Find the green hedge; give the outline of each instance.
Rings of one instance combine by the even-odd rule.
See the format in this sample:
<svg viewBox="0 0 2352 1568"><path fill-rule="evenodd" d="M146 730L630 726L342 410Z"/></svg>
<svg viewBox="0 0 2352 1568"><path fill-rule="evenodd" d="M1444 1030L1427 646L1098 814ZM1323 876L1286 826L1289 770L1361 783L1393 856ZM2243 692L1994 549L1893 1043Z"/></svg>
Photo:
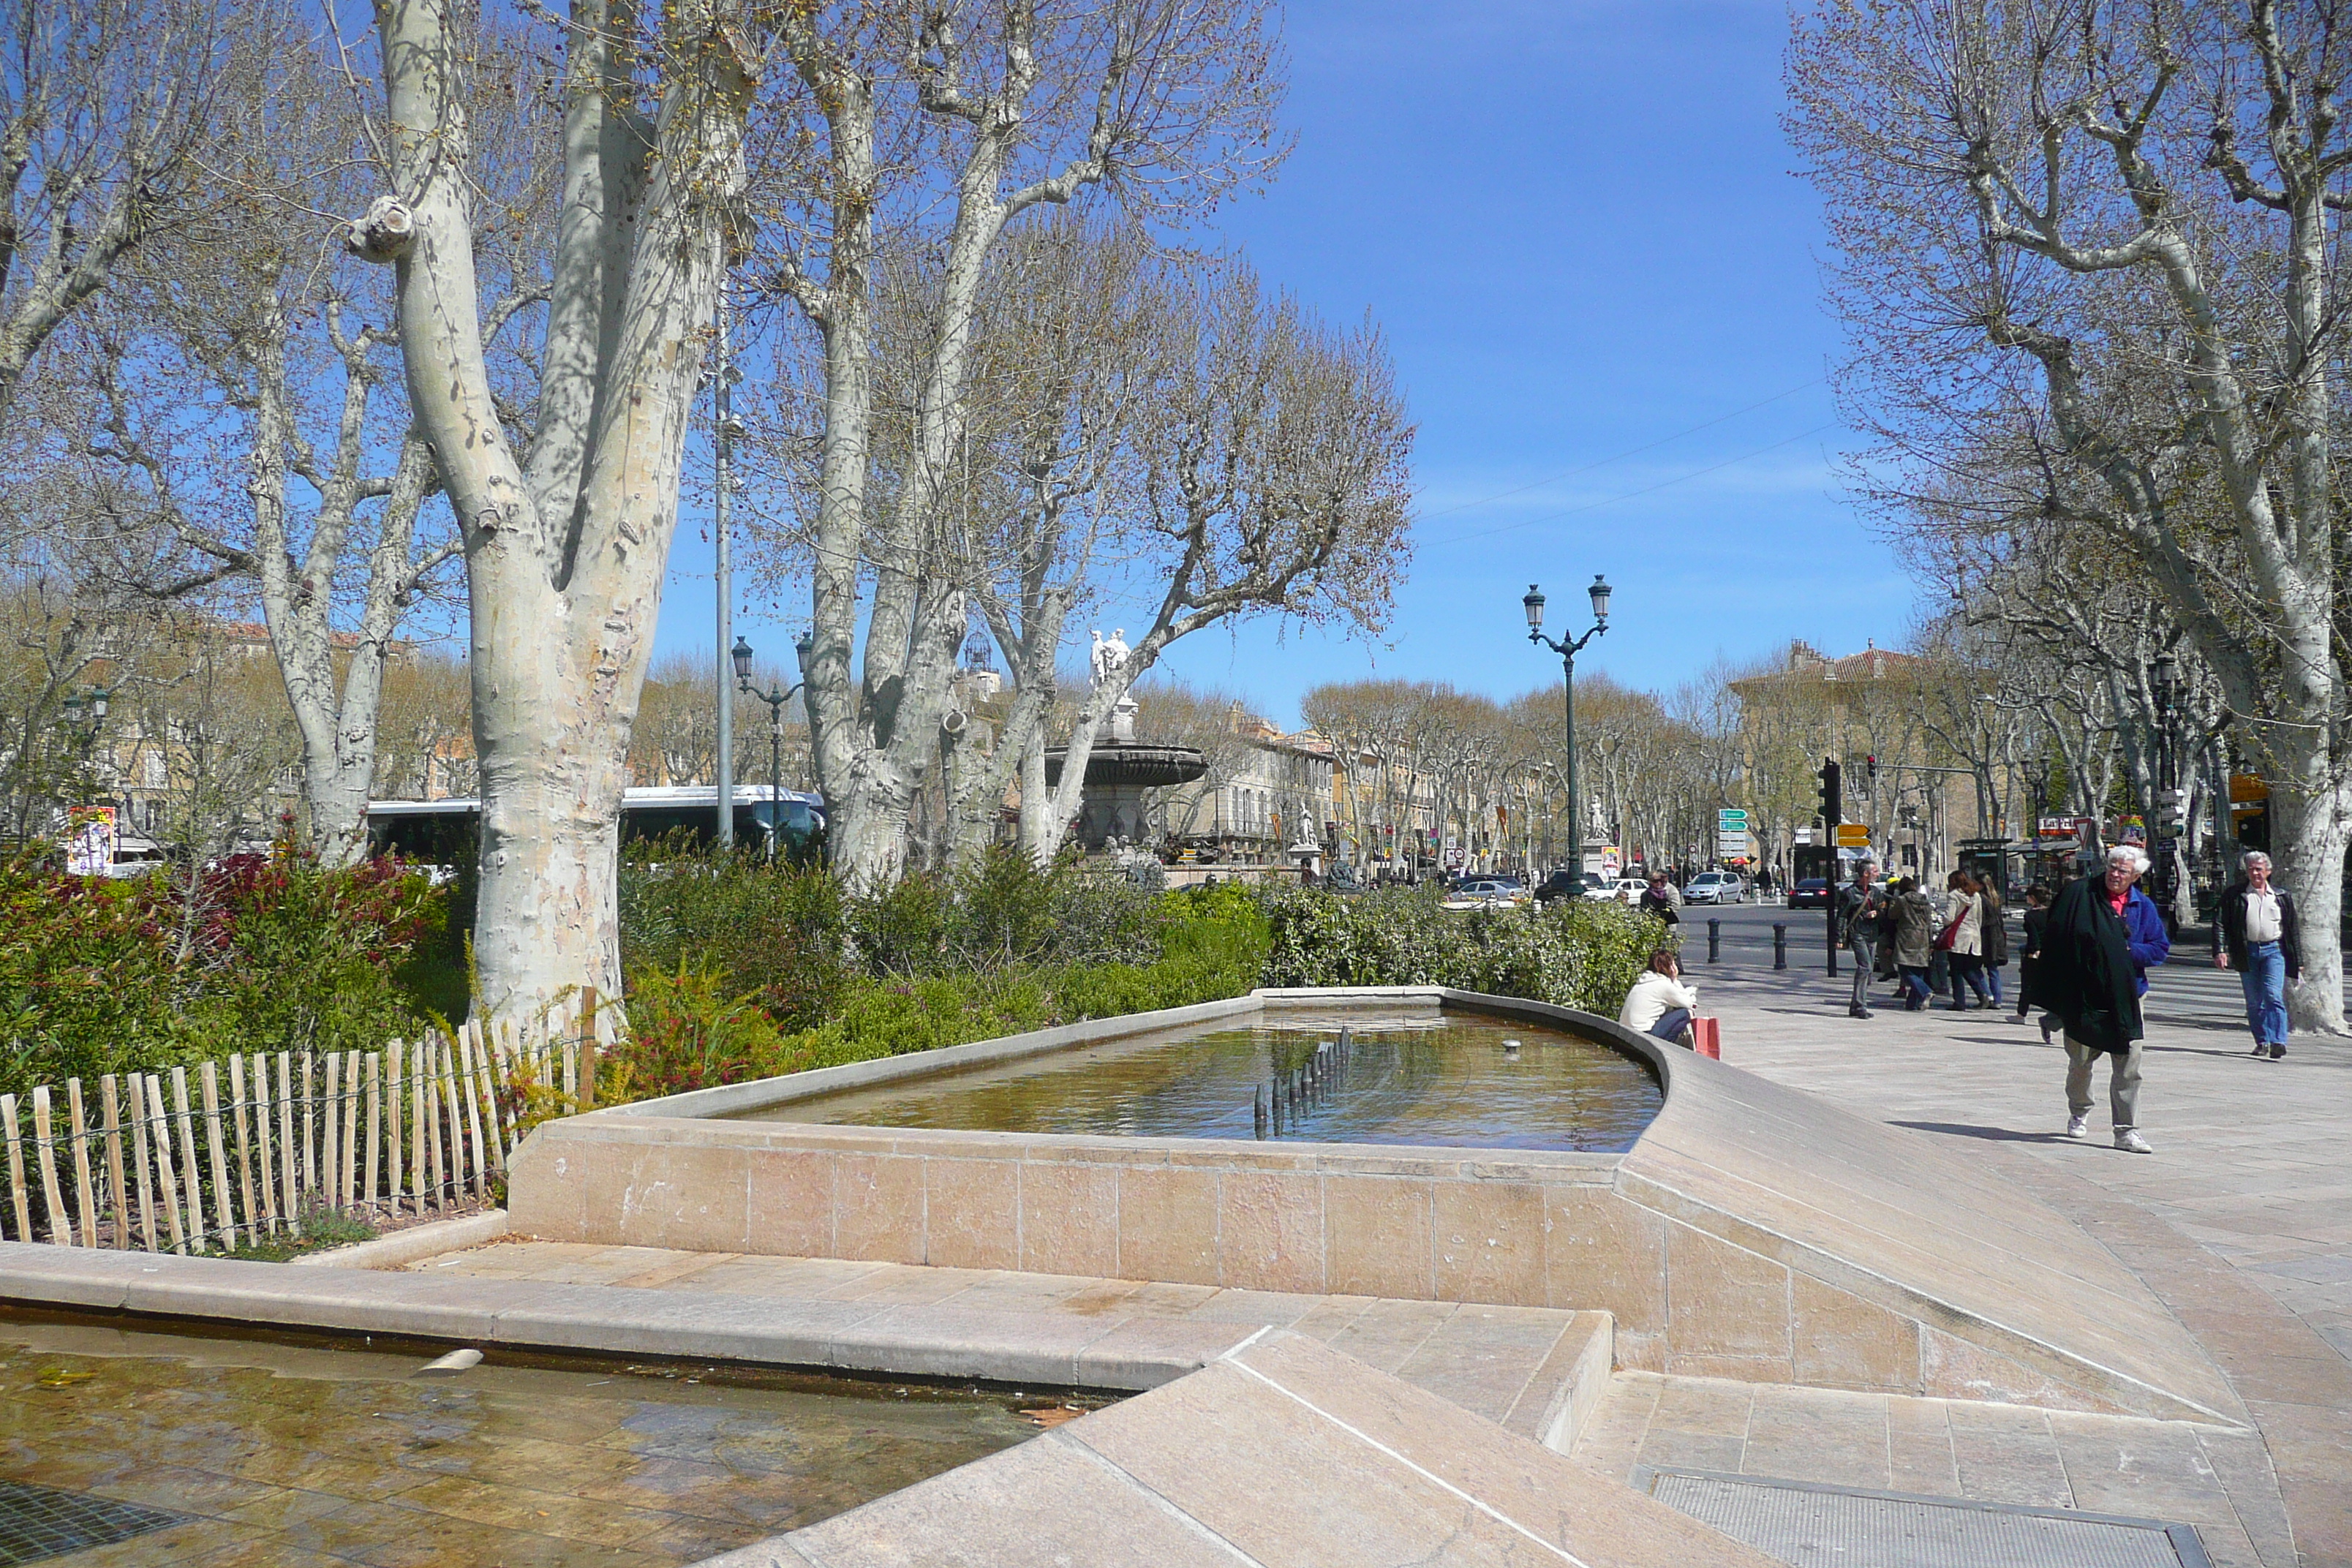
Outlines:
<svg viewBox="0 0 2352 1568"><path fill-rule="evenodd" d="M1443 910L1433 891L1399 890L1346 898L1313 890L1261 891L1233 884L1155 896L1068 866L1047 872L1000 861L966 879L911 878L880 900L846 900L820 877L738 864L687 869L671 861L624 897L624 952L631 960L628 1015L634 1037L615 1057L611 1093L635 1098L944 1047L1075 1022L1238 996L1256 986L1437 984L1535 999L1613 1015L1664 928L1622 905L1587 904L1546 912Z"/></svg>
<svg viewBox="0 0 2352 1568"><path fill-rule="evenodd" d="M1613 1016L1666 931L1661 921L1615 902L1561 903L1547 910L1504 909L1454 911L1442 909L1436 889L1389 889L1345 899L1309 891L1286 891L1266 900L1272 937L1262 984L1274 986L1435 985L1532 999Z"/></svg>
<svg viewBox="0 0 2352 1568"><path fill-rule="evenodd" d="M829 1009L823 1018L793 1026L810 1011L804 997L744 983L770 971L770 958L730 970L723 955L790 948L813 934L801 926L771 942L739 927L696 957L692 938L673 919L683 904L742 911L773 896L783 908L805 909L793 896L714 885L691 893L668 890L635 901L634 908L659 907L669 918L660 929L670 965L632 967L628 1007L632 1037L615 1055L612 1092L633 1099L965 1043L1075 1022L1242 995L1259 983L1269 927L1255 899L1238 888L1134 899L1123 885L1082 882L1083 872L1021 873L1044 908L1061 908L1067 921L1039 924L1033 939L976 950L1001 955L997 963L972 963L971 920L1003 935L1005 913L985 902L968 911L929 890L894 889L879 914L840 900L845 931L898 930L903 940L847 942L829 964L793 952L780 962L794 973L818 970ZM1090 949L1123 931L1134 959L1051 962L1058 955ZM631 952L631 927L624 921L625 952Z"/></svg>

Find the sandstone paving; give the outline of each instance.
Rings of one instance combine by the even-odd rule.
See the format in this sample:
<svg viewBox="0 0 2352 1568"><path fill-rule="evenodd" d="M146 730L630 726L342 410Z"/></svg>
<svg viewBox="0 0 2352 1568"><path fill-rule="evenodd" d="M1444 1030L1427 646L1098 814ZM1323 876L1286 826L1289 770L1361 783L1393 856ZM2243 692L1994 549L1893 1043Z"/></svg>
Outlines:
<svg viewBox="0 0 2352 1568"><path fill-rule="evenodd" d="M1375 1372L1302 1335L1277 1329L1177 1382L1066 1425L1034 1441L813 1526L715 1559L704 1568L1191 1568L1202 1564L1294 1568L1405 1563L1467 1568L1543 1563L1614 1568L1769 1568L1772 1560L1402 1380Z"/></svg>
<svg viewBox="0 0 2352 1568"><path fill-rule="evenodd" d="M2295 1568L2295 1550L2259 1438L2241 1430L2204 1425L2046 1410L2031 1406L1855 1393L1628 1372L1617 1373L1572 1453L1579 1462L1612 1477L1633 1480L1638 1468L1715 1472L1990 1503L2069 1509L2194 1525L2216 1568Z"/></svg>
<svg viewBox="0 0 2352 1568"><path fill-rule="evenodd" d="M1146 1324L1155 1321L1290 1329L1499 1423L1521 1412L1517 1426L1537 1436L1533 1415L1552 1407L1553 1386L1574 1375L1573 1358L1588 1337L1606 1326L1600 1315L1555 1310L1311 1295L914 1265L714 1254L510 1238L409 1266L412 1273L489 1280L601 1284L663 1291L682 1299L760 1300L765 1310L788 1310L793 1303L848 1302L921 1313L908 1321L939 1325L959 1313L1014 1325L1017 1331L1081 1337L1101 1353L1105 1323Z"/></svg>
<svg viewBox="0 0 2352 1568"><path fill-rule="evenodd" d="M2139 1121L2158 1152L2137 1157L2111 1148L2102 1068L2087 1141L2063 1139L2063 1052L2001 1010L1906 1012L1881 1004L1868 1021L1845 1017L1847 982L1812 972L1724 965L1700 977L1708 1009L1720 1018L1725 1061L1930 1140L2021 1184L2075 1220L2107 1254L2143 1280L2226 1377L2256 1431L2227 1439L2205 1426L2193 1449L2155 1445L2135 1458L2131 1486L2165 1490L2150 1478L2169 1462L2226 1478L2259 1562L2352 1564L2352 1041L2295 1035L2283 1062L2251 1058L2235 981L2193 952L2153 974ZM2058 1460L2033 1436L1971 1429L1954 1453L1963 1477L2029 1498L2122 1495L2123 1482L2092 1482L2099 1466Z"/></svg>

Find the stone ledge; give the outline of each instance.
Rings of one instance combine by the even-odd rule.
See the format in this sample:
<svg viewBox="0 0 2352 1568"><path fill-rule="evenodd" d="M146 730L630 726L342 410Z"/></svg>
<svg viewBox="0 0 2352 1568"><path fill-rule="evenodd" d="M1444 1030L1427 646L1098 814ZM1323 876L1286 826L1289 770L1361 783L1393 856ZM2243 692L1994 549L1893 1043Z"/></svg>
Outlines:
<svg viewBox="0 0 2352 1568"><path fill-rule="evenodd" d="M499 1209L465 1216L415 1226L369 1241L289 1258L293 1266L370 1269L397 1269L422 1259L497 1240L509 1233L508 1211Z"/></svg>
<svg viewBox="0 0 2352 1568"><path fill-rule="evenodd" d="M359 1270L291 1272L284 1265L0 1242L0 1300L23 1305L408 1337L528 1349L678 1356L871 1373L1133 1392L1156 1387L1211 1362L1258 1331L1251 1325L1171 1321L1139 1328L1132 1320L879 1302L783 1300L607 1286L564 1285Z"/></svg>

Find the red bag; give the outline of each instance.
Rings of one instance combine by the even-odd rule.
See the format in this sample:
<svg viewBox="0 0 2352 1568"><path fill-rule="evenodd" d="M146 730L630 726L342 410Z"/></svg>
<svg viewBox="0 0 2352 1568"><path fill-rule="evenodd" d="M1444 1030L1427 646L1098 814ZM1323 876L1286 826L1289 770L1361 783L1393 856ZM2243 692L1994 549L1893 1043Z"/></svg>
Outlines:
<svg viewBox="0 0 2352 1568"><path fill-rule="evenodd" d="M1936 950L1948 952L1953 948L1958 928L1969 912L1971 905L1964 903L1947 926L1933 939L1932 945Z"/></svg>
<svg viewBox="0 0 2352 1568"><path fill-rule="evenodd" d="M1696 1054L1720 1060L1719 1020L1714 1016L1695 1016L1691 1022Z"/></svg>

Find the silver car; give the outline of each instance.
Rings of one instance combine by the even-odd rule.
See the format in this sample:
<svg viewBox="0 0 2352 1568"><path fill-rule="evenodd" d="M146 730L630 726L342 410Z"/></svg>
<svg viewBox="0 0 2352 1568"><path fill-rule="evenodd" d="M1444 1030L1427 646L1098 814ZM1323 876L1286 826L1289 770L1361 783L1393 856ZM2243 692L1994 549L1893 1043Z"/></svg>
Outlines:
<svg viewBox="0 0 2352 1568"><path fill-rule="evenodd" d="M1698 873L1682 889L1685 904L1712 904L1745 902L1745 883L1738 874L1727 871L1713 870Z"/></svg>

